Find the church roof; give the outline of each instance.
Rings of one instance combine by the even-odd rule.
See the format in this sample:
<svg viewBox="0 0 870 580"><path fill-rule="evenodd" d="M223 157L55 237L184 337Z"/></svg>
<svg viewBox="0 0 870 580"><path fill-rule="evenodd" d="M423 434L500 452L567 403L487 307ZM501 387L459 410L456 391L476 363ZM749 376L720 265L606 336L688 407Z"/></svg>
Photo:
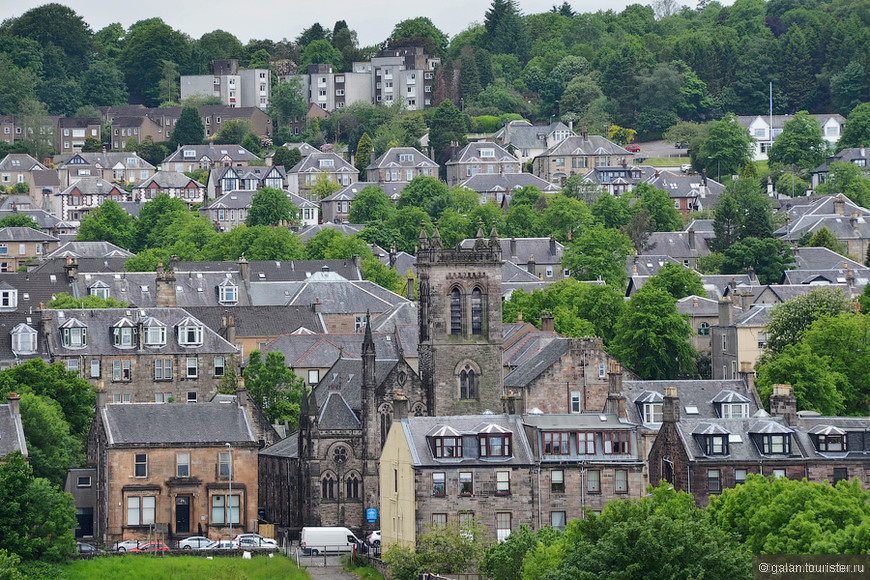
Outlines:
<svg viewBox="0 0 870 580"><path fill-rule="evenodd" d="M352 430L361 428L361 422L355 413L352 410L340 392L328 392L326 403L321 408L318 420L318 427L322 430Z"/></svg>
<svg viewBox="0 0 870 580"><path fill-rule="evenodd" d="M313 391L313 396L318 409L322 409L330 403L330 399L333 394L339 393L350 409L360 411L362 407L363 368L361 360L341 358L325 374ZM398 362L397 360L388 360L378 359L375 365L375 379L376 385L381 385Z"/></svg>

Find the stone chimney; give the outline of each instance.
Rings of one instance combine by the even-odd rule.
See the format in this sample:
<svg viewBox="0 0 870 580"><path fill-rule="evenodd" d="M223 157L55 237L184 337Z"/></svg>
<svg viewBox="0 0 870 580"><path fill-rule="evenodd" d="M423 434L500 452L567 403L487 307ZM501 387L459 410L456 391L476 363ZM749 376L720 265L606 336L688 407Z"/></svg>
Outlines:
<svg viewBox="0 0 870 580"><path fill-rule="evenodd" d="M395 241L393 241L390 247L389 258L389 267L394 270L396 266L397 256L397 246Z"/></svg>
<svg viewBox="0 0 870 580"><path fill-rule="evenodd" d="M626 399L623 394L622 389L622 373L620 364L616 361L610 361L610 369L608 375L608 395L604 407L604 414L614 414L620 417L626 417Z"/></svg>
<svg viewBox="0 0 870 580"><path fill-rule="evenodd" d="M361 256L357 254L354 254L351 258L355 268L356 268L361 271Z"/></svg>
<svg viewBox="0 0 870 580"><path fill-rule="evenodd" d="M248 398L243 376L240 374L238 377L236 392L237 403L239 407L246 408L248 403Z"/></svg>
<svg viewBox="0 0 870 580"><path fill-rule="evenodd" d="M322 310L322 305L319 300L319 298L317 298L315 303L312 304L313 312L316 313L320 313Z"/></svg>
<svg viewBox="0 0 870 580"><path fill-rule="evenodd" d="M77 260L71 256L67 256L64 268L66 272L67 278L67 282L71 284L75 283L77 275Z"/></svg>
<svg viewBox="0 0 870 580"><path fill-rule="evenodd" d="M101 378L96 394L96 408L103 408L107 405L109 401L107 392L105 388L104 382Z"/></svg>
<svg viewBox="0 0 870 580"><path fill-rule="evenodd" d="M672 386L665 387L665 392L663 402L663 424L668 422L672 423L679 422L680 418L680 401L678 397L676 387Z"/></svg>
<svg viewBox="0 0 870 580"><path fill-rule="evenodd" d="M249 262L245 258L244 254L241 254L238 261L238 270L240 275L244 282L249 284L250 282Z"/></svg>
<svg viewBox="0 0 870 580"><path fill-rule="evenodd" d="M835 214L842 216L845 215L845 203L844 199L840 196L839 196L834 199L833 205Z"/></svg>
<svg viewBox="0 0 870 580"><path fill-rule="evenodd" d="M393 400L393 421L401 421L407 418L409 413L409 402L407 396L403 393L395 390Z"/></svg>
<svg viewBox="0 0 870 580"><path fill-rule="evenodd" d="M692 251L696 249L696 239L695 232L693 228L689 228L688 233L688 241L689 247Z"/></svg>
<svg viewBox="0 0 870 580"><path fill-rule="evenodd" d="M535 275L536 265L535 259L533 255L530 255L528 260L527 267L528 272Z"/></svg>
<svg viewBox="0 0 870 580"><path fill-rule="evenodd" d="M517 245L515 237L512 237L510 241L510 257L516 259L517 257Z"/></svg>
<svg viewBox="0 0 870 580"><path fill-rule="evenodd" d="M858 227L858 216L859 216L858 212L852 212L850 215L850 224L853 229L857 229Z"/></svg>
<svg viewBox="0 0 870 580"><path fill-rule="evenodd" d="M740 294L741 306L742 310L745 312L749 310L752 304L754 295L748 291Z"/></svg>
<svg viewBox="0 0 870 580"><path fill-rule="evenodd" d="M507 395L503 398L504 404L504 412L508 415L525 415L525 403L522 394L510 390Z"/></svg>
<svg viewBox="0 0 870 580"><path fill-rule="evenodd" d="M770 399L770 414L776 416L782 416L788 425L794 425L797 420L796 398L794 394L792 386L787 384L775 384Z"/></svg>
<svg viewBox="0 0 870 580"><path fill-rule="evenodd" d="M229 315L227 320L226 331L226 341L235 346L236 342L236 328L233 315Z"/></svg>
<svg viewBox="0 0 870 580"><path fill-rule="evenodd" d="M760 284L758 279L755 271L753 267L749 266L746 271L750 284L755 285Z"/></svg>
<svg viewBox="0 0 870 580"><path fill-rule="evenodd" d="M520 310L517 315L517 321L518 323L522 323L524 322L523 318L523 314Z"/></svg>
<svg viewBox="0 0 870 580"><path fill-rule="evenodd" d="M556 242L555 237L551 235L549 239L549 247L550 255L552 256L556 256Z"/></svg>
<svg viewBox="0 0 870 580"><path fill-rule="evenodd" d="M544 311L541 315L541 330L545 332L554 332L554 318L552 313Z"/></svg>
<svg viewBox="0 0 870 580"><path fill-rule="evenodd" d="M581 135L582 139L587 140L588 138L588 131L586 126L582 126L581 129Z"/></svg>
<svg viewBox="0 0 870 580"><path fill-rule="evenodd" d="M732 322L732 303L728 298L723 296L719 301L718 306L719 327L725 327L730 326Z"/></svg>
<svg viewBox="0 0 870 580"><path fill-rule="evenodd" d="M9 394L8 399L8 403L11 412L14 417L20 415L20 399L19 395L14 392Z"/></svg>
<svg viewBox="0 0 870 580"><path fill-rule="evenodd" d="M752 363L748 361L741 361L740 365L739 378L742 379L750 390L754 390L755 388L754 377L755 379L755 373L752 366Z"/></svg>
<svg viewBox="0 0 870 580"><path fill-rule="evenodd" d="M169 269L173 272L177 271L179 262L179 258L177 254L172 254L170 258L170 267Z"/></svg>
<svg viewBox="0 0 870 580"><path fill-rule="evenodd" d="M161 308L176 307L176 285L175 287L176 278L173 270L165 270L161 261L157 266L156 277L156 306Z"/></svg>

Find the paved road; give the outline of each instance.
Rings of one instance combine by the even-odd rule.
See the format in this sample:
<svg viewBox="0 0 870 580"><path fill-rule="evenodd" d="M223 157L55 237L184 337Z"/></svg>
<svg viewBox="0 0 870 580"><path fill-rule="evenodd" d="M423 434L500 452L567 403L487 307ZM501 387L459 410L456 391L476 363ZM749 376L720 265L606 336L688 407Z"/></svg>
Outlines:
<svg viewBox="0 0 870 580"><path fill-rule="evenodd" d="M305 568L311 579L320 579L359 580L355 574L343 571L339 556L308 556L300 555L299 563L301 567ZM296 554L291 554L294 558Z"/></svg>

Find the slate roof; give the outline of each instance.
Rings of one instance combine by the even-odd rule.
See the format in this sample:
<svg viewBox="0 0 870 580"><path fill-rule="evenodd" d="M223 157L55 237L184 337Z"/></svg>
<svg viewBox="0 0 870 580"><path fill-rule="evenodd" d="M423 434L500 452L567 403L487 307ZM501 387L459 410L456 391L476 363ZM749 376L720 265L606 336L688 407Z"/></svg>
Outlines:
<svg viewBox="0 0 870 580"><path fill-rule="evenodd" d="M403 190L409 182L398 181L394 182L373 182L362 181L353 183L322 199L321 202L337 201L342 200L352 201L363 189L370 186L380 188L393 202L397 201Z"/></svg>
<svg viewBox="0 0 870 580"><path fill-rule="evenodd" d="M714 206L725 189L723 185L710 178L705 179L700 175L689 175L673 173L667 171L663 171L647 180L648 183L661 190L666 192L671 199L684 198L696 198L701 209L710 208Z"/></svg>
<svg viewBox="0 0 870 580"><path fill-rule="evenodd" d="M556 185L529 173L505 173L497 174L479 173L463 181L458 185L479 193L502 192L508 194L515 189L530 186L536 187L544 193L557 193L561 188Z"/></svg>
<svg viewBox="0 0 870 580"><path fill-rule="evenodd" d="M93 177L88 177L79 179L63 190L55 195L71 195L74 191L78 191L84 195L110 195L113 190L118 191L117 195L129 195L122 189L116 185L109 182L101 178Z"/></svg>
<svg viewBox="0 0 870 580"><path fill-rule="evenodd" d="M384 312L396 305L408 300L369 281L350 281L335 273L321 271L313 274L302 282L288 282L280 283L260 282L251 284L251 299L253 304L262 305L310 305L320 302L323 314L350 314L368 311L374 313Z"/></svg>
<svg viewBox="0 0 870 580"><path fill-rule="evenodd" d="M682 265L682 262L666 255L654 254L645 254L640 256L631 256L627 259L626 266L626 270L631 278L640 277L648 277L656 275L659 269L668 263Z"/></svg>
<svg viewBox="0 0 870 580"><path fill-rule="evenodd" d="M562 338L556 332L547 332L534 329L510 345L504 348L502 358L504 367L515 368L522 365L538 355L542 349L556 340Z"/></svg>
<svg viewBox="0 0 870 580"><path fill-rule="evenodd" d="M37 223L43 231L52 231L57 225L61 223L59 219L44 210L33 208L35 209L0 209L0 219L13 215L21 215L29 217Z"/></svg>
<svg viewBox="0 0 870 580"><path fill-rule="evenodd" d="M712 233L714 220L710 219L695 219L689 223L685 229L685 232L692 228L697 233L701 232L705 232Z"/></svg>
<svg viewBox="0 0 870 580"><path fill-rule="evenodd" d="M866 266L847 257L845 257L827 248L819 247L801 247L794 250L795 265L793 271L808 270L808 271L831 270L841 269L848 267L854 271L866 269Z"/></svg>
<svg viewBox="0 0 870 580"><path fill-rule="evenodd" d="M593 461L597 463L609 461L622 464L629 463L642 463L645 458L641 456L641 445L636 441L632 442L629 454L605 454L602 445L596 444L594 454L578 454L576 445L570 445L568 454L556 456L544 454L542 446L538 444L540 433L544 431L627 431L634 432L639 431L637 424L633 424L613 414L594 413L556 414L530 414L523 416L523 424L536 430L533 446L537 453L537 459L543 463L549 463L571 461Z"/></svg>
<svg viewBox="0 0 870 580"><path fill-rule="evenodd" d="M391 309L373 316L370 323L372 332L393 332L397 325L418 325L418 314L416 302L405 302L397 305ZM364 332L363 327L358 332Z"/></svg>
<svg viewBox="0 0 870 580"><path fill-rule="evenodd" d="M624 157L629 161L634 158L635 154L626 150L625 148L615 143L604 137L597 135L587 135L586 138L574 135L554 145L541 155L542 157L557 156L568 156L587 155L591 156L600 155L618 155Z"/></svg>
<svg viewBox="0 0 870 580"><path fill-rule="evenodd" d="M320 421L323 421L323 409L334 394L340 393L347 406L356 413L361 413L362 405L362 391L363 379L361 359L354 359L342 358L337 360L321 378L320 382L316 385L311 394L312 399L321 411ZM377 358L375 365L375 385L381 385L388 375L398 363L398 359ZM340 418L341 414L336 414L335 418Z"/></svg>
<svg viewBox="0 0 870 580"><path fill-rule="evenodd" d="M318 427L322 430L351 430L360 429L362 425L361 422L351 409L341 393L337 392L330 392L318 415Z"/></svg>
<svg viewBox="0 0 870 580"><path fill-rule="evenodd" d="M568 339L559 337L553 340L535 352L533 356L527 358L519 365L507 374L504 379L504 387L509 388L524 388L563 357L569 350L570 344Z"/></svg>
<svg viewBox="0 0 870 580"><path fill-rule="evenodd" d="M97 272L86 273L80 270L80 274L76 277L74 295L80 297L90 294L89 289L98 282L106 285L109 289L109 295L113 298L141 308L154 307L157 302L156 272L117 272L113 273ZM227 272L182 272L176 271L175 292L177 307L196 306L225 306L219 302L219 285L228 283L238 288L236 305L246 306L251 304L244 282L239 273Z"/></svg>
<svg viewBox="0 0 870 580"><path fill-rule="evenodd" d="M817 286L807 284L795 285L783 284L785 285L755 285L740 287L738 289L741 294L748 292L753 295L753 302L758 300L763 293L772 296L780 302L785 302L793 298L807 294L815 289ZM828 286L834 288L839 288L844 292L846 296L850 296L851 289L845 284L832 284ZM730 288L726 288L722 296L729 296L734 293Z"/></svg>
<svg viewBox="0 0 870 580"><path fill-rule="evenodd" d="M733 317L732 322L732 326L755 327L763 327L769 322L776 304L752 304L749 310Z"/></svg>
<svg viewBox="0 0 870 580"><path fill-rule="evenodd" d="M0 229L0 241L7 242L45 242L58 241L58 238L47 234L39 230L28 227L5 227Z"/></svg>
<svg viewBox="0 0 870 580"><path fill-rule="evenodd" d="M557 130L569 130L569 127L560 121L554 122L548 125L532 125L528 120L517 120L510 121L501 129L492 136L505 145L509 144L513 145L516 149L529 149L544 148L545 144L545 140L538 136L542 134L545 136L550 134Z"/></svg>
<svg viewBox="0 0 870 580"><path fill-rule="evenodd" d="M654 400L662 400L666 387L676 387L680 403L681 422L692 417L705 421L719 417L713 401L724 392L730 392L746 399L749 404L749 416L752 417L761 407L753 392L741 378L730 380L684 380L662 381L623 380L622 391L626 399L626 415L630 423L643 424L643 413L638 403L648 400L651 393L659 394ZM686 408L697 409L697 413L689 415Z"/></svg>
<svg viewBox="0 0 870 580"><path fill-rule="evenodd" d="M185 188L189 186L192 181L196 187L204 190L205 186L182 173L173 171L158 171L149 178L139 183L133 188L134 190L147 188L153 184L162 189L169 188Z"/></svg>
<svg viewBox="0 0 870 580"><path fill-rule="evenodd" d="M708 461L720 463L724 460L738 462L757 462L765 460L788 461L804 461L807 456L804 449L796 444L792 436L791 454L762 454L751 435L765 429L774 429L778 432L794 434L784 423L783 419L778 417L763 417L765 418L731 419L709 418L705 419L683 418L676 425L690 460L695 461ZM693 434L706 430L715 429L717 433L729 433L728 455L706 455L699 442Z"/></svg>
<svg viewBox="0 0 870 580"><path fill-rule="evenodd" d="M134 152L94 152L92 153L75 153L66 161L59 166L59 169L68 169L69 167L96 166L103 168L110 169L120 165L127 169L138 169L155 170L154 166L140 157ZM85 164L79 164L71 163L75 158L80 158L86 162ZM128 161L132 159L132 164Z"/></svg>
<svg viewBox="0 0 870 580"><path fill-rule="evenodd" d="M786 211L787 223L773 233L777 236L784 239L796 241L804 231L815 231L824 225L830 228L839 228L834 224L845 223L850 226L850 218L853 213L857 213L860 220L859 224L864 224L870 217L870 210L856 204L842 194L837 194L819 198L806 204L797 204L789 206ZM842 205L842 213L838 213L837 207L841 201ZM833 229L832 234L838 237Z"/></svg>
<svg viewBox="0 0 870 580"><path fill-rule="evenodd" d="M251 207L252 203L252 199L255 191L243 190L233 190L224 193L219 197L207 203L200 207L200 212L206 212L213 209L247 209Z"/></svg>
<svg viewBox="0 0 870 580"><path fill-rule="evenodd" d="M705 256L711 254L707 243L707 239L712 238L712 234L695 232L695 248L690 247L689 232L653 232L648 239L648 249L642 254L665 255L680 261L684 259L695 259L700 256Z"/></svg>
<svg viewBox="0 0 870 580"><path fill-rule="evenodd" d="M277 351L283 354L289 368L330 368L339 358L350 359L360 359L364 333L286 334L278 337L266 345L263 352ZM399 350L393 333L372 333L378 360L398 360Z"/></svg>
<svg viewBox="0 0 870 580"><path fill-rule="evenodd" d="M362 231L366 227L362 224L346 224L324 223L300 227L297 232L302 242L305 243L321 231L325 229L332 229L337 231L347 237L355 235Z"/></svg>
<svg viewBox="0 0 870 580"><path fill-rule="evenodd" d="M292 459L298 458L298 431L289 435L283 439L272 445L261 449L259 453L262 455L273 457L280 457Z"/></svg>
<svg viewBox="0 0 870 580"><path fill-rule="evenodd" d="M335 153L313 152L306 156L287 173L290 174L313 173L342 173L352 175L359 175L359 170L341 157ZM320 167L320 160L332 159L333 167Z"/></svg>
<svg viewBox="0 0 870 580"><path fill-rule="evenodd" d="M863 160L863 166L865 173L868 168L866 150L863 146L859 148L846 148L834 155L828 157L824 163L811 171L811 174L822 173L827 173L830 169L831 162L846 162L853 163L858 160Z"/></svg>
<svg viewBox="0 0 870 580"><path fill-rule="evenodd" d="M261 261L256 260L249 262L249 275L252 282L297 281L303 281L313 274L326 268L330 271L338 273L343 277L350 280L362 280L362 273L351 260L290 260L286 261L266 260ZM179 262L176 266L175 270L177 274L185 274L189 272L239 272L238 261L208 261L206 262Z"/></svg>
<svg viewBox="0 0 870 580"><path fill-rule="evenodd" d="M687 296L677 301L677 309L680 314L689 314L695 316L718 316L718 300L711 299L697 296ZM736 313L732 313L733 317Z"/></svg>
<svg viewBox="0 0 870 580"><path fill-rule="evenodd" d="M415 148L411 147L394 147L389 149L366 168L368 170L391 168L429 168L437 170L439 165ZM412 155L411 160L400 160L400 155Z"/></svg>
<svg viewBox="0 0 870 580"><path fill-rule="evenodd" d="M409 417L401 421L401 428L410 449L414 467L456 467L476 465L525 467L534 464L534 455L519 417L515 416L481 414L475 415L440 417ZM488 425L495 425L510 432L512 436L512 456L507 458L480 458L478 454L477 434ZM449 427L461 434L466 439L463 443L463 458L435 458L426 437L439 427Z"/></svg>
<svg viewBox="0 0 870 580"><path fill-rule="evenodd" d="M11 153L0 159L0 170L5 171L17 171L22 172L38 170L48 170L47 167L28 154L15 153Z"/></svg>
<svg viewBox="0 0 870 580"><path fill-rule="evenodd" d="M156 403L140 403L136 404L108 404L100 410L110 446L169 444L184 446L216 444L222 446L226 443L257 445L257 440L243 408L231 403L162 404Z"/></svg>
<svg viewBox="0 0 870 580"><path fill-rule="evenodd" d="M530 257L534 257L536 264L560 264L564 251L564 245L552 238L499 238L502 255L506 260L510 260L518 264L525 264L529 262ZM468 238L460 242L460 246L467 249L474 248L476 239ZM511 248L515 247L514 253Z"/></svg>
<svg viewBox="0 0 870 580"><path fill-rule="evenodd" d="M121 354L134 352L147 354L178 355L194 353L225 354L238 354L238 350L203 323L202 344L198 346L183 346L178 343L175 330L176 326L187 321L198 322L183 308L139 308L131 307L116 309L84 309L50 310L51 319L43 322L51 331L48 340L52 342L51 352L61 356ZM138 348L119 348L114 346L110 328L124 319L135 325L141 322L157 321L166 327L166 344L161 346ZM83 326L88 327L87 340L88 344L81 348L71 348L63 346L61 329L62 325Z"/></svg>
<svg viewBox="0 0 870 580"><path fill-rule="evenodd" d="M310 307L276 306L221 306L191 306L185 308L191 315L200 320L214 331L225 337L223 329L223 318L233 316L237 337L274 337L295 332L302 328L318 333L326 331L321 318Z"/></svg>
<svg viewBox="0 0 870 580"><path fill-rule="evenodd" d="M171 153L163 160L162 164L171 163L197 161L206 158L211 162L216 162L225 157L228 157L234 161L239 162L247 162L260 159L260 158L240 145L231 144L229 145L184 145ZM196 153L193 157L185 157L183 152L192 150Z"/></svg>
<svg viewBox="0 0 870 580"><path fill-rule="evenodd" d="M13 415L11 405L7 404L0 404L0 460L13 451L20 450L24 456L28 456L28 450L20 414L18 415Z"/></svg>

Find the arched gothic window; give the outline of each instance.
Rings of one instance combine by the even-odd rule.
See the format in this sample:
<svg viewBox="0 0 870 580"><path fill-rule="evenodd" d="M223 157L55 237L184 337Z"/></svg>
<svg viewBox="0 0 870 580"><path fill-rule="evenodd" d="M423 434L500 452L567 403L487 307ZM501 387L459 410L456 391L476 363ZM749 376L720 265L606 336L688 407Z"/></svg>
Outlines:
<svg viewBox="0 0 870 580"><path fill-rule="evenodd" d="M346 492L345 494L348 499L359 499L360 495L360 479L355 473L351 473L346 479Z"/></svg>
<svg viewBox="0 0 870 580"><path fill-rule="evenodd" d="M380 417L381 435L381 447L383 447L392 422L392 410L391 405L385 404L380 407L379 413Z"/></svg>
<svg viewBox="0 0 870 580"><path fill-rule="evenodd" d="M322 478L322 499L334 499L335 495L335 481L331 473L326 473Z"/></svg>
<svg viewBox="0 0 870 580"><path fill-rule="evenodd" d="M459 376L460 380L460 399L472 399L476 397L477 376L474 371L467 363L461 371Z"/></svg>
<svg viewBox="0 0 870 580"><path fill-rule="evenodd" d="M450 319L451 323L450 332L451 335L460 335L462 330L461 317L461 294L459 289L455 288L451 291L450 298Z"/></svg>
<svg viewBox="0 0 870 580"><path fill-rule="evenodd" d="M475 288L472 293L471 302L471 326L473 335L478 335L482 334L482 294L479 288Z"/></svg>

